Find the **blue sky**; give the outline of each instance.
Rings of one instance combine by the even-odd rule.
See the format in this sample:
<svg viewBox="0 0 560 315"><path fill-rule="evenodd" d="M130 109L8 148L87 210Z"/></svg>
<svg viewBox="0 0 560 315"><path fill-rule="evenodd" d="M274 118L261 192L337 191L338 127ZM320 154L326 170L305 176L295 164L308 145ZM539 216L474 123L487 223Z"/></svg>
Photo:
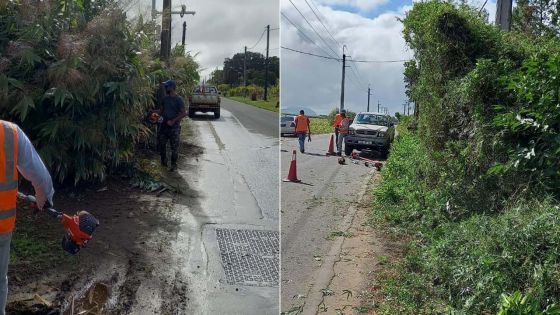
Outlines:
<svg viewBox="0 0 560 315"><path fill-rule="evenodd" d="M384 4L381 4L371 10L367 10L365 11L350 5L331 5L330 7L335 10L344 11L360 15L364 17L370 18L374 18L383 13L389 11L393 12L398 10L403 7L411 4L412 2L409 0L399 0L395 1L388 1Z"/></svg>

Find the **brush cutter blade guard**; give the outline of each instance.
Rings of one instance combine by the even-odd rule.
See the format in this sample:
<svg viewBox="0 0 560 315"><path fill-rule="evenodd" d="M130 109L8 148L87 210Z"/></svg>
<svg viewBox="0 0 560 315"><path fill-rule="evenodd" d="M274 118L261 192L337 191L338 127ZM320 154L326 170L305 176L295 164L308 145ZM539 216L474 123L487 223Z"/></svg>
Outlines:
<svg viewBox="0 0 560 315"><path fill-rule="evenodd" d="M71 216L64 214L62 220L62 221L67 233L63 236L62 245L63 249L71 254L76 254L81 248L86 246L87 242L92 238L92 234L99 225L99 221L91 214L85 211L81 211L76 214L77 215Z"/></svg>

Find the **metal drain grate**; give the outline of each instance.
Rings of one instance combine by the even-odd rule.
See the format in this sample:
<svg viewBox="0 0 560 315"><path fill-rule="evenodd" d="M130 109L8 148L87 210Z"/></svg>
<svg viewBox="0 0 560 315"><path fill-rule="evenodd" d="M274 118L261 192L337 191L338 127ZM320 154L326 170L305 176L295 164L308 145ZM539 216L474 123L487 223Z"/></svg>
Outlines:
<svg viewBox="0 0 560 315"><path fill-rule="evenodd" d="M233 284L255 286L277 286L279 277L279 233L274 231L235 229L225 229L217 228L216 233L221 257L226 276L226 283Z"/></svg>

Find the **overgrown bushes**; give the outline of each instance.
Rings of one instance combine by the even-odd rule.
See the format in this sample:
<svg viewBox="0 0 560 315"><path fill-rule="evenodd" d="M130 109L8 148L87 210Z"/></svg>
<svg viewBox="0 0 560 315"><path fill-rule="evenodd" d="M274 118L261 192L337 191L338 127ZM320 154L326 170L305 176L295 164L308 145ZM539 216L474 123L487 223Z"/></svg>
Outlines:
<svg viewBox="0 0 560 315"><path fill-rule="evenodd" d="M33 141L54 177L59 181L69 178L75 183L81 181L102 180L109 170L132 157L135 143L147 135L149 131L142 125L142 118L148 108L153 106L155 89L159 81L171 77L178 79L180 89L186 89L198 80L197 66L191 57L175 51L169 68L157 60L157 52L152 33L154 25L144 23L141 18L132 24L113 1L79 2L69 6L66 1L52 1L38 3L26 1L11 1L0 6L0 111L0 117L17 122Z"/></svg>
<svg viewBox="0 0 560 315"><path fill-rule="evenodd" d="M380 185L377 189L373 215L375 222L411 239L402 263L397 266L398 273L388 278L384 292L387 302L380 309L387 313L408 313L423 314L456 312L470 314L490 314L498 311L501 293L523 292L536 313L558 301L560 256L558 251L560 214L557 198L560 192L560 134L559 98L560 84L560 40L555 36L531 37L518 33L504 33L483 20L476 9L441 1L416 2L404 20L404 37L414 54L414 61L406 63L405 75L409 97L418 105L418 120L404 122L400 127L401 135L392 148Z"/></svg>

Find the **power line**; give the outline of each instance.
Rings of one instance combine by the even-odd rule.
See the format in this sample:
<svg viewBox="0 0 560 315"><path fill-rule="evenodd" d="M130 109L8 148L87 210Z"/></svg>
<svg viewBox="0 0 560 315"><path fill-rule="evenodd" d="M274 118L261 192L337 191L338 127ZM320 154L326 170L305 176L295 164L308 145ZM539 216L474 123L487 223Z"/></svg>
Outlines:
<svg viewBox="0 0 560 315"><path fill-rule="evenodd" d="M408 59L404 60L404 59L402 60L352 60L353 62L358 63L398 63L410 61L412 59Z"/></svg>
<svg viewBox="0 0 560 315"><path fill-rule="evenodd" d="M288 22L294 26L299 33L307 39L307 41L315 45L320 49L327 55L330 57L332 57L332 55L322 47L320 46L303 32L297 25L293 22L282 12L281 11L281 16L285 18Z"/></svg>
<svg viewBox="0 0 560 315"><path fill-rule="evenodd" d="M306 52L290 48L282 46L281 47L281 48L287 50L298 53L303 54L326 59L339 61L339 63L342 59L330 57L331 56L324 56Z"/></svg>
<svg viewBox="0 0 560 315"><path fill-rule="evenodd" d="M330 46L324 39L316 30L313 26L307 19L299 9L293 2L292 0L289 0L292 5L304 19L314 32L325 44L327 48L329 48L338 58L338 53L330 47Z"/></svg>
<svg viewBox="0 0 560 315"><path fill-rule="evenodd" d="M337 46L342 46L333 36L329 30L323 22L321 18L320 18L312 7L307 0L304 0L313 13L317 19L325 29L330 37L333 41L335 43L339 45ZM318 9L317 7L317 11L319 11ZM313 0L309 0L311 1Z"/></svg>
<svg viewBox="0 0 560 315"><path fill-rule="evenodd" d="M250 50L254 48L259 44L263 37L266 31L266 28L261 34L258 41L254 44L256 45L251 46L253 47L247 48Z"/></svg>

